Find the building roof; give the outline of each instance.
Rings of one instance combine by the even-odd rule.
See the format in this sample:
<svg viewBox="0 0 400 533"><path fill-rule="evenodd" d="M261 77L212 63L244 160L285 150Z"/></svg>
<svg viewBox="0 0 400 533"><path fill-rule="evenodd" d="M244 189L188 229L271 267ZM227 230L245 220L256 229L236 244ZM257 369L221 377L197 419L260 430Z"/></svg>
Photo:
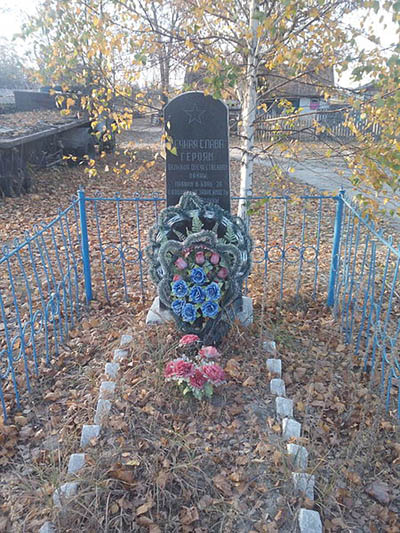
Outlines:
<svg viewBox="0 0 400 533"><path fill-rule="evenodd" d="M308 70L306 74L298 77L294 76L290 76L281 69L281 72L273 71L267 71L259 76L263 80L262 85L265 89L264 97L277 97L288 98L309 97L313 98L320 97L324 90L327 86L334 87L334 74L333 67L322 69L315 68L314 70Z"/></svg>

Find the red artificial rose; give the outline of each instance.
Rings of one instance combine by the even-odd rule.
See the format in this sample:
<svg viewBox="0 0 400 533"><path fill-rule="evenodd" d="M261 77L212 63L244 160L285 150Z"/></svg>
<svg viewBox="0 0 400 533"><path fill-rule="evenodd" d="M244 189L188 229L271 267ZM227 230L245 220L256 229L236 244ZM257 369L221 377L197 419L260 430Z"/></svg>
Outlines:
<svg viewBox="0 0 400 533"><path fill-rule="evenodd" d="M217 349L213 346L204 346L199 352L199 354L202 358L207 359L219 358L220 354Z"/></svg>
<svg viewBox="0 0 400 533"><path fill-rule="evenodd" d="M185 269L187 266L187 262L181 257L179 257L175 262L176 267L181 270Z"/></svg>
<svg viewBox="0 0 400 533"><path fill-rule="evenodd" d="M174 282L179 280L183 278L179 275L177 274L175 274L173 278L173 280Z"/></svg>
<svg viewBox="0 0 400 533"><path fill-rule="evenodd" d="M193 373L194 367L193 363L184 359L175 359L175 360L168 362L164 370L164 376L166 379L181 378L188 378Z"/></svg>
<svg viewBox="0 0 400 533"><path fill-rule="evenodd" d="M207 382L207 378L204 375L200 369L196 369L190 377L189 380L190 385L194 388L198 389L202 389L206 382Z"/></svg>
<svg viewBox="0 0 400 533"><path fill-rule="evenodd" d="M200 340L198 336L194 334L187 334L182 337L179 342L179 346L186 346Z"/></svg>
<svg viewBox="0 0 400 533"><path fill-rule="evenodd" d="M186 361L182 359L177 359L175 365L175 376L179 378L186 378L192 375L193 374L194 366L190 361Z"/></svg>
<svg viewBox="0 0 400 533"><path fill-rule="evenodd" d="M214 252L211 254L210 261L213 265L217 265L218 264L220 260L220 255L216 252Z"/></svg>
<svg viewBox="0 0 400 533"><path fill-rule="evenodd" d="M218 365L216 364L206 364L201 367L201 370L203 374L208 380L214 384L220 384L224 382L225 382L226 378L224 370Z"/></svg>
<svg viewBox="0 0 400 533"><path fill-rule="evenodd" d="M164 372L164 377L166 378L170 378L174 376L175 374L175 365L176 361L174 359L173 361L169 361L165 367Z"/></svg>
<svg viewBox="0 0 400 533"><path fill-rule="evenodd" d="M198 251L195 255L195 260L196 264L201 265L203 265L205 261L205 256L203 251Z"/></svg>
<svg viewBox="0 0 400 533"><path fill-rule="evenodd" d="M217 276L221 279L225 279L228 275L228 270L224 267L223 267L218 271Z"/></svg>

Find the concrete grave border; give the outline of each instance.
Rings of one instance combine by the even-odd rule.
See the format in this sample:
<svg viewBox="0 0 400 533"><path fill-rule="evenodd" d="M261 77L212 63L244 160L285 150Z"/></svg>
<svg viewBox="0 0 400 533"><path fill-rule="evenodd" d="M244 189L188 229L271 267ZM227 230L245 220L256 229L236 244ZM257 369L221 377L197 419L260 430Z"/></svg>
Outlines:
<svg viewBox="0 0 400 533"><path fill-rule="evenodd" d="M84 451L87 446L97 440L100 435L102 426L106 424L111 408L120 366L120 362L128 357L128 350L134 338L131 335L125 334L121 336L119 347L113 351L113 361L105 364L104 374L108 378L100 383L98 399L94 419L94 424L87 424L82 427L80 443L81 452L71 454L69 460L67 474L74 477L86 464L86 457ZM68 481L56 489L53 494L53 504L61 510L68 505L68 500L77 494L79 487L79 481ZM51 521L46 521L40 528L39 533L56 533L55 525Z"/></svg>
<svg viewBox="0 0 400 533"><path fill-rule="evenodd" d="M120 340L119 347L114 350L112 362L106 362L104 372L107 378L100 383L97 405L94 417L94 424L83 425L81 435L80 445L81 451L70 455L67 472L69 476L74 476L85 466L86 462L84 450L90 444L97 440L100 435L102 426L106 424L111 408L121 362L128 357L129 348L134 338L130 335L122 335ZM301 436L301 424L293 418L293 401L286 397L285 383L282 378L282 360L277 358L276 342L266 340L263 344L263 350L270 356L266 361L267 370L272 376L269 383L271 393L275 398L275 405L276 417L281 421L282 429L282 438L286 441L297 439ZM292 475L293 488L295 493L302 493L310 500L314 501L314 494L315 476L306 472L308 465L308 453L307 448L289 441L286 445L287 454L290 458L293 470ZM298 514L298 525L300 533L322 533L322 524L320 515L317 511L301 508ZM53 501L55 506L61 509L66 507L69 499L77 494L79 487L79 481L68 481L55 490L53 494ZM39 533L56 533L56 528L52 522L46 521L40 528Z"/></svg>
<svg viewBox="0 0 400 533"><path fill-rule="evenodd" d="M301 438L301 425L293 416L293 400L286 398L285 384L282 378L282 361L277 356L276 343L273 341L265 341L263 344L264 351L271 357L266 360L267 371L273 376L270 380L270 393L275 396L275 403L276 417L281 420L282 436L285 441L290 441ZM293 489L296 494L304 494L309 500L314 501L314 496L315 476L306 472L308 465L308 452L305 447L291 442L286 443L287 454L291 460L291 465L293 469L292 476ZM319 512L312 510L301 508L298 515L298 525L300 533L322 533L322 522Z"/></svg>

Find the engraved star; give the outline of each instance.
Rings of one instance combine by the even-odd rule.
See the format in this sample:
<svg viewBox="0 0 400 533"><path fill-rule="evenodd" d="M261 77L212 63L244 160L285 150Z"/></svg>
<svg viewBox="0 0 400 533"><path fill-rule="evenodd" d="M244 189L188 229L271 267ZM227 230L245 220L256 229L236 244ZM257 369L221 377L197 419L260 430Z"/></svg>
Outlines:
<svg viewBox="0 0 400 533"><path fill-rule="evenodd" d="M198 124L202 124L202 122L203 116L205 112L204 108L202 111L197 105L198 104L194 104L192 109L188 110L184 110L184 111L188 116L189 120L188 122L189 124L197 122Z"/></svg>

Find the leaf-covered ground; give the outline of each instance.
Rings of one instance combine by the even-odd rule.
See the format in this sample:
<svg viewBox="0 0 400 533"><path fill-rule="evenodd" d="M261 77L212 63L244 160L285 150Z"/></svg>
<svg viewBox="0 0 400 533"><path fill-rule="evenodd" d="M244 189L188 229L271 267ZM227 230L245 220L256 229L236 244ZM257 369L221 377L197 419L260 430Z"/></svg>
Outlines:
<svg viewBox="0 0 400 533"><path fill-rule="evenodd" d="M173 327L146 329L144 321L149 303L138 300L109 304L100 298L94 301L86 318L72 331L70 339L51 368L43 368L23 412L14 412L8 425L0 425L0 532L37 531L44 520L53 519L61 532L75 531L206 532L295 532L295 514L300 505L312 507L312 503L293 496L290 486L290 467L279 437L279 426L273 416L273 400L269 394L262 342L270 334L276 341L283 364L288 396L295 400L295 416L303 425L302 441L310 453L310 471L316 475L317 485L315 507L321 512L326 532L394 533L399 530L400 493L399 478L400 453L397 427L380 410L381 402L369 390L369 381L343 342L337 325L321 299L312 300L308 295L295 299L285 292L284 303L279 303L277 276L267 288L255 278L250 287L255 304L255 324L248 330L235 326L221 348L229 380L208 404L182 399L176 390L162 379L163 364L173 356L179 335ZM89 179L81 167L52 169L38 173L36 190L28 196L3 200L0 206L1 239L4 243L39 221L50 221L61 207L65 207L81 184L90 195L99 190L102 195L163 192L163 161L129 176L121 166L125 163L128 170L142 167L143 160L151 161L156 146L140 145L134 160L128 155L109 155L99 162L99 177ZM114 405L111 425L89 452L89 463L80 476L82 489L66 514L58 514L52 506L51 494L65 480L69 454L78 451L81 426L92 420L105 361L109 361L122 333L131 332L136 338L128 361L123 365L120 384ZM269 191L264 169L256 168L256 195ZM280 188L300 194L304 189L283 179ZM233 191L237 191L238 165L233 163ZM112 233L114 220L105 213Z"/></svg>

